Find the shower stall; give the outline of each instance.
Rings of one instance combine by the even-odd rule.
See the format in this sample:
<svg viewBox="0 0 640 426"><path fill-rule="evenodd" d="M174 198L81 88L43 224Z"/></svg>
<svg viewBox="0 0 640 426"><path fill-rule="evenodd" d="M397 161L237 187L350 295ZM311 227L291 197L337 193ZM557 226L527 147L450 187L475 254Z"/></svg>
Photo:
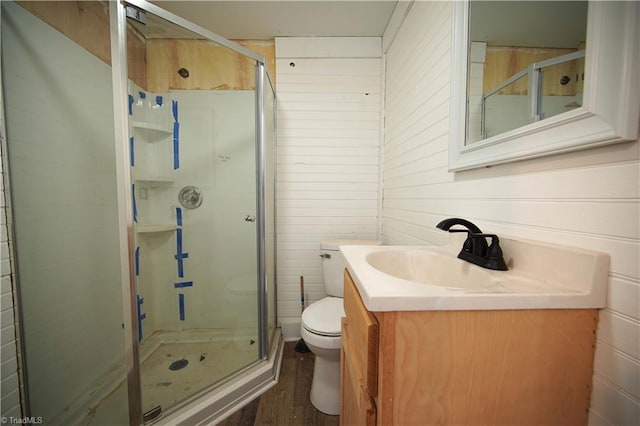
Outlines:
<svg viewBox="0 0 640 426"><path fill-rule="evenodd" d="M12 273L17 304L24 416L41 417L44 424L193 424L210 422L237 408L272 385L277 375L282 346L275 313L275 93L263 56L141 0L126 2L2 2L3 166L13 257Z"/></svg>

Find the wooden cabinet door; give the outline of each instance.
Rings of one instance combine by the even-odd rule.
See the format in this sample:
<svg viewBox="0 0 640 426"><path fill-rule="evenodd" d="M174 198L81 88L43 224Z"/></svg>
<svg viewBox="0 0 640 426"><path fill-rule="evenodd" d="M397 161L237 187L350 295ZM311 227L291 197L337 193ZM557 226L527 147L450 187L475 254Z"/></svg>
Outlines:
<svg viewBox="0 0 640 426"><path fill-rule="evenodd" d="M368 393L372 396L378 395L378 357L379 325L374 315L368 311L362 301L355 284L348 271L344 271L344 309L347 317L350 334L349 340L351 351L351 355L354 359L354 365L358 368L358 372Z"/></svg>
<svg viewBox="0 0 640 426"><path fill-rule="evenodd" d="M362 377L358 374L362 369L361 365L359 369L355 364L357 361L350 349L347 321L343 317L342 330L341 367L341 388L342 392L341 399L340 426L374 426L376 422L376 411L374 401L367 392Z"/></svg>

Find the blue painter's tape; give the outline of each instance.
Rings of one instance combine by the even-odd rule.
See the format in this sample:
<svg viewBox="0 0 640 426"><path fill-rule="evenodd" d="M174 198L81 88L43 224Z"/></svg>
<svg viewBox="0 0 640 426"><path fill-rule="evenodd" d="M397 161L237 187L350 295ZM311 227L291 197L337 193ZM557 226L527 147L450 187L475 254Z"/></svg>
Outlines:
<svg viewBox="0 0 640 426"><path fill-rule="evenodd" d="M138 317L138 337L139 341L141 341L143 337L142 324L142 320L146 319L146 314L142 313L141 306L144 302L144 299L138 295L137 295Z"/></svg>
<svg viewBox="0 0 640 426"><path fill-rule="evenodd" d="M139 91L139 95L140 99L145 99L146 97L146 93L143 91Z"/></svg>
<svg viewBox="0 0 640 426"><path fill-rule="evenodd" d="M177 226L182 226L182 211L180 207L176 207L176 214Z"/></svg>
<svg viewBox="0 0 640 426"><path fill-rule="evenodd" d="M174 122L173 131L173 148L174 166L174 170L177 170L179 167L179 124L178 122Z"/></svg>
<svg viewBox="0 0 640 426"><path fill-rule="evenodd" d="M157 96L156 97L156 104L160 106L163 106L163 97L159 95Z"/></svg>
<svg viewBox="0 0 640 426"><path fill-rule="evenodd" d="M132 184L132 195L133 213L133 219L137 224L137 209L135 193L135 184Z"/></svg>
<svg viewBox="0 0 640 426"><path fill-rule="evenodd" d="M179 317L181 321L184 321L185 319L185 306L184 301L185 303L184 294L180 293L179 295L178 293L179 313Z"/></svg>
<svg viewBox="0 0 640 426"><path fill-rule="evenodd" d="M172 110L174 121L174 122L178 122L178 101L174 100L172 102Z"/></svg>
<svg viewBox="0 0 640 426"><path fill-rule="evenodd" d="M175 258L177 261L178 277L183 278L184 276L184 259L188 258L189 257L188 253L180 253L175 255Z"/></svg>
<svg viewBox="0 0 640 426"><path fill-rule="evenodd" d="M177 273L180 278L184 277L183 260L185 258L189 255L182 252L182 228L177 228L176 231L176 253L175 258L177 261Z"/></svg>
<svg viewBox="0 0 640 426"><path fill-rule="evenodd" d="M182 282L174 283L174 287L177 288L193 287L193 281L185 281L187 282Z"/></svg>
<svg viewBox="0 0 640 426"><path fill-rule="evenodd" d="M128 95L128 114L131 115L132 115L133 111L133 107L134 99L132 95Z"/></svg>
<svg viewBox="0 0 640 426"><path fill-rule="evenodd" d="M140 247L136 247L135 254L135 275L138 276L139 276L139 263L140 251Z"/></svg>
<svg viewBox="0 0 640 426"><path fill-rule="evenodd" d="M135 143L133 135L131 138L130 136L130 162L131 167L134 167L135 165Z"/></svg>

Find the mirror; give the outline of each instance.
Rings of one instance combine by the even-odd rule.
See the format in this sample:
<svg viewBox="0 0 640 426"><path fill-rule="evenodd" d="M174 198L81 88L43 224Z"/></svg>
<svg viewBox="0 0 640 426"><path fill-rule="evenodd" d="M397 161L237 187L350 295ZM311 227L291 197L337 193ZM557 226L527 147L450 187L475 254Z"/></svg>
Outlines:
<svg viewBox="0 0 640 426"><path fill-rule="evenodd" d="M466 134L467 145L576 108L582 105L582 98L584 74L584 53L586 37L587 1L556 2L472 1L469 6L469 23Z"/></svg>
<svg viewBox="0 0 640 426"><path fill-rule="evenodd" d="M468 169L630 140L637 140L639 80L632 70L638 66L638 52L634 46L638 39L638 5L634 2L463 2L453 2L452 74L449 167L452 171Z"/></svg>

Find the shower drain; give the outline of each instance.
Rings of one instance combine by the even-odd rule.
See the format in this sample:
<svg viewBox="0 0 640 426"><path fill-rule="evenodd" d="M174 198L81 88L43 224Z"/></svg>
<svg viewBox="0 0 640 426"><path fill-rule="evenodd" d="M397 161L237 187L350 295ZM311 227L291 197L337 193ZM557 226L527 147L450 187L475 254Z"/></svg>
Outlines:
<svg viewBox="0 0 640 426"><path fill-rule="evenodd" d="M186 359L181 359L171 363L169 366L169 370L175 371L178 370L182 369L188 365L189 361Z"/></svg>

